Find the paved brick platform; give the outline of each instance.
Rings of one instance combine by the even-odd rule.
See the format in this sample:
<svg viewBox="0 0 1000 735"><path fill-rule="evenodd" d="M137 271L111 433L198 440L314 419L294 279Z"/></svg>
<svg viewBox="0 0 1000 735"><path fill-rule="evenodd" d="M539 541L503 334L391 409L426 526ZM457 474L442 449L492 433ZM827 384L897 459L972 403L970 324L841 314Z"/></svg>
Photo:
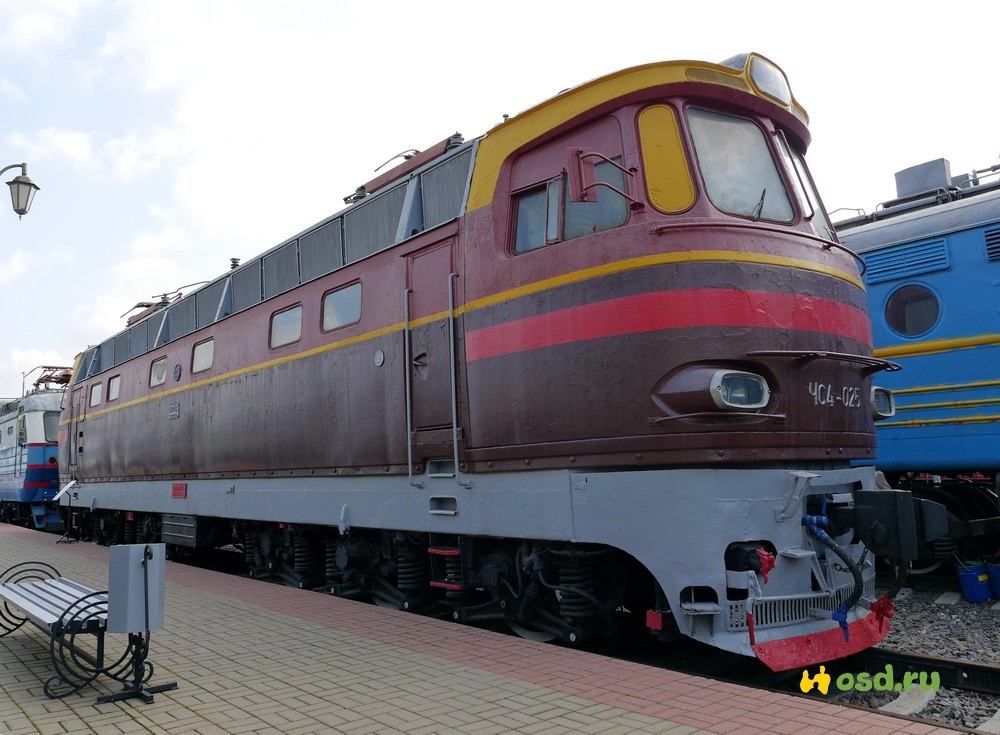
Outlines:
<svg viewBox="0 0 1000 735"><path fill-rule="evenodd" d="M41 686L51 673L46 640L30 625L0 640L0 733L108 733L219 734L270 733L338 733L373 735L460 733L471 735L591 733L597 735L737 733L741 735L804 734L937 735L953 731L798 697L768 693L391 610L167 562L166 627L153 633L150 659L156 668L151 684L178 681L179 689L158 694L151 705L136 700L96 705L97 696L114 690L102 683L62 700L47 700ZM51 562L64 575L97 589L106 589L108 550L88 543L57 544L54 536L0 524L0 570L29 559Z"/></svg>

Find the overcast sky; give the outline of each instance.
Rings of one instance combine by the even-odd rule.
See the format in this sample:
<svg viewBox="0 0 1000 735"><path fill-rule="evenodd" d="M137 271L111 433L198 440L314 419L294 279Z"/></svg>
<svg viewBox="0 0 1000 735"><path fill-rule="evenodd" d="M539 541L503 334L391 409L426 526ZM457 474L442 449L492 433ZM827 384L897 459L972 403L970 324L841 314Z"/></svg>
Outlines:
<svg viewBox="0 0 1000 735"><path fill-rule="evenodd" d="M894 171L943 156L956 174L1000 162L994 3L836 2L670 2L557 2L553 0L454 3L215 0L0 0L0 167L23 161L41 189L29 214L19 221L4 196L0 208L0 397L20 394L22 373L40 364L70 364L75 354L124 327L123 315L138 301L222 274L232 257L247 259L339 209L344 196L372 177L375 168L403 149L426 147L458 131L470 139L502 120L568 87L619 69L653 61L690 58L717 61L752 49L770 57L787 72L794 93L810 114L814 142L807 156L828 208L872 208L894 196Z"/></svg>

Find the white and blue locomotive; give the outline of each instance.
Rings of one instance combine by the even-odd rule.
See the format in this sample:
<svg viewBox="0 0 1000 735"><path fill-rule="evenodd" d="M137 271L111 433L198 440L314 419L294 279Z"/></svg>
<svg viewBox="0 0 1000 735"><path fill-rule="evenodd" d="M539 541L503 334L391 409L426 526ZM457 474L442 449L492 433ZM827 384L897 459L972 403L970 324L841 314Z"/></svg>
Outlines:
<svg viewBox="0 0 1000 735"><path fill-rule="evenodd" d="M0 401L0 519L52 531L60 531L63 527L62 513L53 501L59 487L58 448L57 443L61 405L69 377L69 369L45 366L41 375L21 398Z"/></svg>

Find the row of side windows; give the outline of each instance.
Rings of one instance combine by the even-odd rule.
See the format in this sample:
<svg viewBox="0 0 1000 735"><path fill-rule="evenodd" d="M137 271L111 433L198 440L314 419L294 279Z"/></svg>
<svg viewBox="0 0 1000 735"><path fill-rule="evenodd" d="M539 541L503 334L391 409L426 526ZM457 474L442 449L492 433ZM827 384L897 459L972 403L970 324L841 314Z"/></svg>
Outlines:
<svg viewBox="0 0 1000 735"><path fill-rule="evenodd" d="M322 319L321 330L325 333L356 323L360 321L362 300L362 283L356 282L347 286L329 292L324 295L322 303ZM298 304L273 314L271 318L269 337L269 345L272 349L285 346L300 341L302 333L302 305Z"/></svg>
<svg viewBox="0 0 1000 735"><path fill-rule="evenodd" d="M111 402L117 400L120 393L121 379L121 375L114 375L109 378L108 383L106 401ZM93 407L99 405L104 397L103 389L104 389L103 383L99 382L91 386L90 397L90 406Z"/></svg>
<svg viewBox="0 0 1000 735"><path fill-rule="evenodd" d="M322 305L322 332L329 332L359 322L361 317L362 283L356 282L324 294ZM302 334L302 305L298 304L274 313L270 318L269 345L272 349L299 342ZM214 337L197 343L192 348L190 370L193 375L207 371L214 365ZM89 406L95 407L104 401L111 402L117 400L120 394L121 374L109 377L105 398L103 381L91 385ZM154 388L166 383L168 370L168 356L161 356L150 363L148 386Z"/></svg>

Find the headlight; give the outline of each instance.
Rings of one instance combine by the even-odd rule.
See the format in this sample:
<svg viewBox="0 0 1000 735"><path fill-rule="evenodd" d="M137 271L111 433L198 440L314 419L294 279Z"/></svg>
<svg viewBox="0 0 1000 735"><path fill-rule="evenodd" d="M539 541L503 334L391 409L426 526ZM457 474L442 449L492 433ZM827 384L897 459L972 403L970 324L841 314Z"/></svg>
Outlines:
<svg viewBox="0 0 1000 735"><path fill-rule="evenodd" d="M751 56L750 75L754 85L762 93L786 106L790 105L792 100L790 89L783 72L773 64L767 60L757 56Z"/></svg>
<svg viewBox="0 0 1000 735"><path fill-rule="evenodd" d="M876 420L892 417L895 413L895 403L893 394L890 390L873 386L871 393L871 406L873 418Z"/></svg>
<svg viewBox="0 0 1000 735"><path fill-rule="evenodd" d="M715 403L719 408L731 410L745 410L760 409L767 405L770 397L770 393L766 380L762 377L756 374L739 371L717 371L713 374L710 386L710 392Z"/></svg>

